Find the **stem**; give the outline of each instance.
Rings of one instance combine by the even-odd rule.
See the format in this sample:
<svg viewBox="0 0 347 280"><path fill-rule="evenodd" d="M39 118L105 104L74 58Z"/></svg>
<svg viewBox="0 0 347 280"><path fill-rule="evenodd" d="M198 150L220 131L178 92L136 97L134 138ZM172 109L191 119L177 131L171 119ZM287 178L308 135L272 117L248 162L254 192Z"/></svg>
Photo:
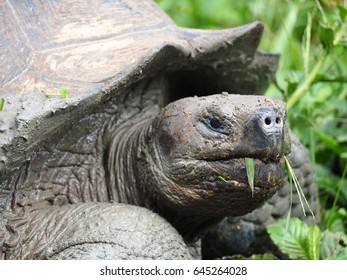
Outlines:
<svg viewBox="0 0 347 280"><path fill-rule="evenodd" d="M328 52L325 51L323 55L313 69L306 80L304 82L291 96L288 100L287 103L287 109L289 109L294 106L310 87L324 64L325 60L327 56Z"/></svg>
<svg viewBox="0 0 347 280"><path fill-rule="evenodd" d="M316 3L319 10L321 12L324 23L327 23L328 22L327 19L326 15L323 9L321 4L320 4L319 0L316 0Z"/></svg>
<svg viewBox="0 0 347 280"><path fill-rule="evenodd" d="M46 93L45 95L49 97L50 96L62 96L58 93Z"/></svg>
<svg viewBox="0 0 347 280"><path fill-rule="evenodd" d="M312 21L312 17L310 13L308 13L307 19L308 21L307 26L305 32L305 43L303 52L305 75L306 78L308 75L309 68L310 54L310 49L311 37Z"/></svg>
<svg viewBox="0 0 347 280"><path fill-rule="evenodd" d="M335 78L330 78L332 79L326 78L321 78L316 81L316 82L320 82L335 83L347 83L347 78L342 77L339 77Z"/></svg>

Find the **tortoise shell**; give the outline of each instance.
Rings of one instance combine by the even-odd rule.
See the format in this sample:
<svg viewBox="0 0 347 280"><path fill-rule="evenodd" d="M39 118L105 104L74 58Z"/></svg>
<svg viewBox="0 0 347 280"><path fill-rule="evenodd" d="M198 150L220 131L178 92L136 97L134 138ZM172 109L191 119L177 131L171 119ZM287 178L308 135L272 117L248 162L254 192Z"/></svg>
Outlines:
<svg viewBox="0 0 347 280"><path fill-rule="evenodd" d="M258 52L257 47L263 32L263 23L257 22L231 29L215 31L197 30L178 27L156 4L149 0L141 1L133 0L117 1L87 0L13 1L9 0L0 2L1 23L0 52L0 97L6 101L0 116L0 200L5 199L12 190L6 190L8 176L18 169L42 143L90 111L93 107L106 101L128 86L145 78L165 73L175 80L178 94L173 99L198 93L202 95L225 91L242 94L262 94L272 79L278 63L278 56ZM70 98L46 97L46 93L58 93L61 88L67 89Z"/></svg>

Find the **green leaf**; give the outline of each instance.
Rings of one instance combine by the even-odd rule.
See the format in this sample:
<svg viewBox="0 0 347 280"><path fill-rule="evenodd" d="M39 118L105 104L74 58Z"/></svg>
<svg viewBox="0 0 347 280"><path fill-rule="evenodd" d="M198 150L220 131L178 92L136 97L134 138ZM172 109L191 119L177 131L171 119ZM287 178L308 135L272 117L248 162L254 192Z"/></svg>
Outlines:
<svg viewBox="0 0 347 280"><path fill-rule="evenodd" d="M330 50L333 45L334 37L334 32L331 27L323 26L321 24L319 31L320 31L319 34L320 41L324 48L324 49L329 50Z"/></svg>
<svg viewBox="0 0 347 280"><path fill-rule="evenodd" d="M318 260L319 258L319 250L320 244L321 234L320 230L317 225L312 225L308 227L307 242L307 246L308 258L311 260Z"/></svg>
<svg viewBox="0 0 347 280"><path fill-rule="evenodd" d="M338 209L329 209L324 212L322 216L325 227L329 230L330 230L334 232L344 232L345 230L345 224L347 220L347 213L346 209L342 208Z"/></svg>
<svg viewBox="0 0 347 280"><path fill-rule="evenodd" d="M0 101L0 111L2 111L5 103L5 99L3 98L1 98Z"/></svg>
<svg viewBox="0 0 347 280"><path fill-rule="evenodd" d="M63 99L65 99L69 98L67 89L65 88L61 88L60 90L60 94Z"/></svg>
<svg viewBox="0 0 347 280"><path fill-rule="evenodd" d="M308 226L297 218L291 218L289 225L288 230L286 230L286 220L281 220L271 225L267 226L267 231L274 244L279 248L282 253L287 254L290 259L309 259L309 254L307 248L308 248L307 244Z"/></svg>
<svg viewBox="0 0 347 280"><path fill-rule="evenodd" d="M347 260L347 248L345 248L341 250L334 259L335 260Z"/></svg>
<svg viewBox="0 0 347 280"><path fill-rule="evenodd" d="M347 8L344 7L340 5L337 5L337 9L339 10L339 14L342 21L344 21L346 17L347 13Z"/></svg>
<svg viewBox="0 0 347 280"><path fill-rule="evenodd" d="M299 83L297 82L295 82L287 81L287 87L286 92L289 96L290 95L298 88Z"/></svg>
<svg viewBox="0 0 347 280"><path fill-rule="evenodd" d="M255 174L254 159L252 158L247 158L245 159L246 163L246 168L247 172L248 182L251 188L252 194L252 198L254 195L254 178Z"/></svg>
<svg viewBox="0 0 347 280"><path fill-rule="evenodd" d="M315 167L315 172L317 176L317 184L319 188L320 194L325 196L327 200L332 200L336 199L338 190L338 187L341 183L341 178L340 178L334 174L334 172L325 166L321 165L322 164L317 164ZM342 187L340 192L339 194L338 201L340 205L346 205L347 203L347 188Z"/></svg>
<svg viewBox="0 0 347 280"><path fill-rule="evenodd" d="M321 130L317 129L315 129L313 130L316 136L318 136L321 141L329 148L333 151L337 153L337 154L341 154L346 151L339 145L339 144L336 140L336 139L327 134Z"/></svg>
<svg viewBox="0 0 347 280"><path fill-rule="evenodd" d="M314 125L313 121L311 119L307 118L307 115L301 112L293 112L291 116L291 118L295 123L296 127L303 128L313 127Z"/></svg>
<svg viewBox="0 0 347 280"><path fill-rule="evenodd" d="M327 230L325 230L322 234L322 238L320 248L320 258L324 260L324 259L328 259L332 260L337 259L347 259L347 248L346 246L347 242L347 238L346 234L342 233L335 233L331 231Z"/></svg>

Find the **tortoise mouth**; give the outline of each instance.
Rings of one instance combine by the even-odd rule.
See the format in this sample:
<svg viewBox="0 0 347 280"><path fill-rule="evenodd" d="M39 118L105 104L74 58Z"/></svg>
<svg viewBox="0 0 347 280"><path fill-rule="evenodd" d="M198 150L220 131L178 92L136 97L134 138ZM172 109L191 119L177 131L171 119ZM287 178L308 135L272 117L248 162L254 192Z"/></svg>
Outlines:
<svg viewBox="0 0 347 280"><path fill-rule="evenodd" d="M185 210L201 215L218 217L243 215L252 211L277 192L277 191L283 184L285 176L285 162L283 157L277 160L261 159L254 159L254 188L252 189L249 184L245 158L229 158L231 159L212 160L179 160L180 163L170 175L171 181L176 191L175 195L179 196L183 194L182 204L186 205Z"/></svg>
<svg viewBox="0 0 347 280"><path fill-rule="evenodd" d="M246 158L231 158L227 159L223 159L210 161L206 160L204 161L208 164L215 174L216 182L225 186L231 186L229 187L251 190L249 183L249 176L247 170ZM275 160L266 158L266 159L253 158L254 164L254 187L255 191L264 192L262 191L270 192L274 191L278 186L282 184L285 173L285 161L283 156Z"/></svg>

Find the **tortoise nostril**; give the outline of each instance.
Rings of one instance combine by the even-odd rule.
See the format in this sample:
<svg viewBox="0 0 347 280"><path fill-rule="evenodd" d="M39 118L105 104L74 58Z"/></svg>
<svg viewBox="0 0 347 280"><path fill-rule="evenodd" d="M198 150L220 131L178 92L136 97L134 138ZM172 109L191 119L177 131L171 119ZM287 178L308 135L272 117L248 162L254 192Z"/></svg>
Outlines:
<svg viewBox="0 0 347 280"><path fill-rule="evenodd" d="M265 125L269 126L274 124L274 121L277 125L281 124L281 118L279 117L277 117L274 119L270 117L266 117L264 120Z"/></svg>
<svg viewBox="0 0 347 280"><path fill-rule="evenodd" d="M266 125L270 125L271 123L271 118L270 117L266 117L265 119L265 123Z"/></svg>

